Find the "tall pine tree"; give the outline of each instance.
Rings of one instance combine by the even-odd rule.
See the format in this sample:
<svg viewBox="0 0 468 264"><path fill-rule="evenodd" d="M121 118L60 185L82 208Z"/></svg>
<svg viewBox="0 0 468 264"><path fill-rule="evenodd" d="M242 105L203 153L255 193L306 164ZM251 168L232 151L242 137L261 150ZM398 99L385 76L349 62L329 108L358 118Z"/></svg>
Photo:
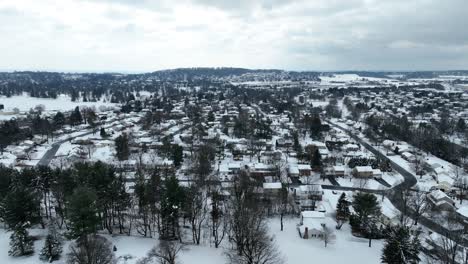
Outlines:
<svg viewBox="0 0 468 264"><path fill-rule="evenodd" d="M69 223L70 229L70 237L75 238L81 237L81 236L95 233L99 223L99 219L97 213L97 208L96 203L97 197L95 191L89 188L85 187L78 187L68 199L67 205L68 213L67 215Z"/></svg>
<svg viewBox="0 0 468 264"><path fill-rule="evenodd" d="M381 257L382 263L395 264L415 264L420 262L419 254L421 247L419 237L419 233L416 233L416 235L411 235L409 228L405 226L400 226L396 227L390 227L388 232L388 236L385 242Z"/></svg>
<svg viewBox="0 0 468 264"><path fill-rule="evenodd" d="M19 226L23 226L27 227L39 223L41 219L40 214L40 200L36 192L34 192L31 188L27 187L17 179L14 179L10 186L9 191L1 203L0 210L2 219L7 225L9 229L13 229Z"/></svg>
<svg viewBox="0 0 468 264"><path fill-rule="evenodd" d="M336 219L338 223L337 227L339 230L344 223L344 222L348 220L350 216L350 211L349 207L350 203L346 198L346 194L343 192L340 197L337 204L336 215Z"/></svg>
<svg viewBox="0 0 468 264"><path fill-rule="evenodd" d="M10 248L7 255L15 257L20 256L30 255L34 253L33 240L29 235L29 234L24 225L19 225L14 228L12 235L10 237Z"/></svg>
<svg viewBox="0 0 468 264"><path fill-rule="evenodd" d="M178 226L179 213L182 203L184 199L184 192L177 179L174 175L170 177L166 178L162 194L161 201L161 215L162 221L160 237L162 239L170 240L171 239L176 239L178 236L178 232L179 224Z"/></svg>
<svg viewBox="0 0 468 264"><path fill-rule="evenodd" d="M55 224L52 223L49 227L49 232L47 236L43 247L40 254L40 259L44 261L52 262L59 259L61 255L62 251L62 243L61 238L55 227Z"/></svg>
<svg viewBox="0 0 468 264"><path fill-rule="evenodd" d="M129 146L129 142L127 134L124 133L115 139L116 155L119 160L126 160L129 158L130 152Z"/></svg>

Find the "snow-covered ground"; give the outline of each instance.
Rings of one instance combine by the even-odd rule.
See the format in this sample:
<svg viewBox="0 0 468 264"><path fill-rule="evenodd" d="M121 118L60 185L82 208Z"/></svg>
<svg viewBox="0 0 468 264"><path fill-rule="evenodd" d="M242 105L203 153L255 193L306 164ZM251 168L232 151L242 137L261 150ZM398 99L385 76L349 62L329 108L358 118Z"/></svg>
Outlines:
<svg viewBox="0 0 468 264"><path fill-rule="evenodd" d="M324 263L351 263L372 264L379 263L383 244L383 240L372 240L372 248L368 248L368 240L352 236L349 225L345 224L340 230L334 230L336 239L326 247L321 239L301 239L298 234L297 227L300 218L291 216L284 219L284 231L280 232L280 218L271 218L268 222L270 233L275 237L275 241L282 256L287 264L301 264L305 262ZM139 259L145 256L150 249L158 244L158 239L137 236L115 235L105 235L117 249L115 254L119 264L134 264ZM224 248L217 249L206 244L201 246L188 245L180 254L179 263L187 264L198 263L214 264L227 263ZM40 263L39 254L44 242L46 231L41 229L32 229L29 233L39 239L34 242L35 255L27 257L13 258L8 256L9 240L10 233L0 229L0 263L25 264ZM333 222L334 210L341 192L334 194L329 190L324 190L324 202L326 206L328 220ZM387 200L382 203L383 210L393 213L394 209ZM69 242L65 242L63 257L68 252ZM53 263L61 264L65 263L65 256L62 259ZM132 258L125 262L123 256L132 256ZM346 192L348 197L353 194ZM230 248L226 242L225 247Z"/></svg>
<svg viewBox="0 0 468 264"><path fill-rule="evenodd" d="M102 107L113 107L115 104L105 101L102 99L97 102L77 102L79 101L72 102L70 97L66 95L59 95L56 99L48 98L41 98L31 97L25 94L20 96L3 97L5 96L0 97L0 104L3 104L5 108L0 116L0 120L7 120L19 116L13 113L13 109L19 109L20 113L29 111L32 107L34 109L37 105L41 105L45 106L45 111L68 111L73 109L77 106L82 107L80 106L95 107L98 112Z"/></svg>
<svg viewBox="0 0 468 264"><path fill-rule="evenodd" d="M362 77L356 74L332 74L328 75L324 75L319 77L321 80L321 85L334 86L346 84L364 84L368 82L377 82L383 84L388 84L392 82L396 82L396 80L389 78Z"/></svg>
<svg viewBox="0 0 468 264"><path fill-rule="evenodd" d="M299 219L295 218L289 218L285 220L285 227L283 232L279 231L280 224L278 219L271 220L271 231L275 236L279 248L285 259L285 263L291 264L312 263L352 263L371 264L380 263L381 252L383 245L383 241L379 240L372 241L372 247L368 248L368 240L352 236L349 225L345 224L341 229L335 231L336 239L333 243L325 247L323 241L319 239L302 239L298 236L298 232L296 228Z"/></svg>

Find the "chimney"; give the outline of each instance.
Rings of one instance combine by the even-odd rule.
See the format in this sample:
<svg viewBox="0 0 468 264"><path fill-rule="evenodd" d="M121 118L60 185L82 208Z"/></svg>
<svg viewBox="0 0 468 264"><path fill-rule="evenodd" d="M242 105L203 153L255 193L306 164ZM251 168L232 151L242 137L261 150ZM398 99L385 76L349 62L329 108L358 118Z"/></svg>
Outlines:
<svg viewBox="0 0 468 264"><path fill-rule="evenodd" d="M305 227L304 236L303 234L303 239L308 239L309 238L308 233L308 227Z"/></svg>

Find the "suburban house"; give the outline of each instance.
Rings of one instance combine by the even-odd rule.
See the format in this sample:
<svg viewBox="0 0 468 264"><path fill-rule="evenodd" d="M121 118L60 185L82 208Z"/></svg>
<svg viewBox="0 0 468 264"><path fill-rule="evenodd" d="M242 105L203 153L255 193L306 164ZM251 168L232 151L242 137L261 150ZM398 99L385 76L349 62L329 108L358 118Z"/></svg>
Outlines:
<svg viewBox="0 0 468 264"><path fill-rule="evenodd" d="M297 165L298 171L300 176L310 176L311 174L311 170L312 172L311 166L308 164L299 164Z"/></svg>
<svg viewBox="0 0 468 264"><path fill-rule="evenodd" d="M317 207L317 202L322 200L323 192L321 185L314 184L312 185L302 185L294 189L294 193L296 202L300 207L301 211L308 210L315 210Z"/></svg>
<svg viewBox="0 0 468 264"><path fill-rule="evenodd" d="M343 166L333 166L332 171L334 176L337 177L344 177L345 175L345 167Z"/></svg>
<svg viewBox="0 0 468 264"><path fill-rule="evenodd" d="M433 210L452 211L454 208L454 203L453 201L447 194L440 190L434 190L427 195L428 201L429 201L431 205Z"/></svg>
<svg viewBox="0 0 468 264"><path fill-rule="evenodd" d="M353 176L361 178L369 178L373 177L373 170L371 166L356 166L353 170Z"/></svg>
<svg viewBox="0 0 468 264"><path fill-rule="evenodd" d="M276 195L281 191L282 187L282 186L281 182L271 182L269 183L263 183L263 190L265 195Z"/></svg>
<svg viewBox="0 0 468 264"><path fill-rule="evenodd" d="M309 199L321 201L322 200L323 192L321 185L317 184L313 184L309 185L302 185L298 187L295 191L296 196L300 199Z"/></svg>
<svg viewBox="0 0 468 264"><path fill-rule="evenodd" d="M323 235L323 227L326 225L325 220L325 213L316 211L302 211L300 218L300 223L298 227L299 235L300 233L301 238L305 239L314 238L321 238Z"/></svg>
<svg viewBox="0 0 468 264"><path fill-rule="evenodd" d="M289 177L299 177L299 170L297 164L289 164L288 167L288 171Z"/></svg>

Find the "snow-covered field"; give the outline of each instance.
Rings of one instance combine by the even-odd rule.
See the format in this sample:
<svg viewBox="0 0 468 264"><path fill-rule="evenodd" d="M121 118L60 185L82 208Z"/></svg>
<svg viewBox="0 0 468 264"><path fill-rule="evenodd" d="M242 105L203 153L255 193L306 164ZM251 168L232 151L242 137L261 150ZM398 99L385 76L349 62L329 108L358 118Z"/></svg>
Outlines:
<svg viewBox="0 0 468 264"><path fill-rule="evenodd" d="M56 99L48 98L41 98L31 97L25 94L21 96L4 97L0 97L0 104L3 104L5 108L3 111L4 113L0 115L0 120L7 120L18 115L13 113L13 109L16 108L21 112L26 112L33 108L33 109L38 105L45 105L45 111L66 111L74 109L76 106L80 106L95 107L98 112L101 106L106 107L111 107L115 105L115 104L102 100L97 102L77 102L79 101L72 102L70 97L65 95L59 95Z"/></svg>
<svg viewBox="0 0 468 264"><path fill-rule="evenodd" d="M369 81L382 83L383 84L393 82L397 81L396 80L388 78L363 77L356 74L331 74L329 75L324 75L319 77L321 80L321 85L336 85L349 84L353 83L354 84L361 83L363 84L369 82Z"/></svg>

